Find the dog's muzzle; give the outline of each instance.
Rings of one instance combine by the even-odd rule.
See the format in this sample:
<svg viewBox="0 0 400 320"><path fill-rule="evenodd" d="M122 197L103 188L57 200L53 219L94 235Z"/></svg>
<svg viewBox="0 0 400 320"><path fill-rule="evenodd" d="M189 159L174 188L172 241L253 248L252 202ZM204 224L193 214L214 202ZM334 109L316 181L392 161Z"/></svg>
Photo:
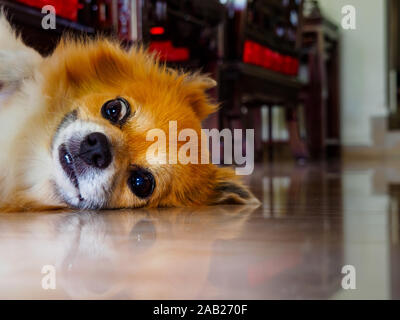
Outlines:
<svg viewBox="0 0 400 320"><path fill-rule="evenodd" d="M61 199L72 207L97 209L105 206L110 196L113 184L113 180L116 169L114 163L114 152L112 143L104 130L100 125L90 122L80 120L75 118L68 121L64 121L57 132L53 143L54 147L52 152L55 165L54 176L54 180L57 192Z"/></svg>

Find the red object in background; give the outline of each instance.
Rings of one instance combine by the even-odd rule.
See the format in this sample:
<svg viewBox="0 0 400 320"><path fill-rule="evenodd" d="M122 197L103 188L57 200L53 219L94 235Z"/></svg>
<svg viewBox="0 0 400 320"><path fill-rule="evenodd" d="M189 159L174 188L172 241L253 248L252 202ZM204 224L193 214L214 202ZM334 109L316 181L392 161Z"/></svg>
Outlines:
<svg viewBox="0 0 400 320"><path fill-rule="evenodd" d="M151 52L155 52L159 53L159 56L162 61L169 61L173 62L178 61L185 61L189 59L189 50L186 48L179 48L173 47L172 42L170 41L154 41L150 43L149 50Z"/></svg>
<svg viewBox="0 0 400 320"><path fill-rule="evenodd" d="M79 0L16 0L19 2L41 9L47 5L52 5L56 11L56 15L73 21L77 21L78 11L80 7Z"/></svg>
<svg viewBox="0 0 400 320"><path fill-rule="evenodd" d="M243 62L260 66L271 70L289 75L296 76L298 73L299 64L299 60L293 57L284 55L270 49L255 42L246 39L244 46L243 57Z"/></svg>
<svg viewBox="0 0 400 320"><path fill-rule="evenodd" d="M267 48L263 48L263 56L264 58L262 64L263 67L269 69L272 67L272 54L273 54L272 50L271 50Z"/></svg>
<svg viewBox="0 0 400 320"><path fill-rule="evenodd" d="M253 63L252 58L254 54L254 43L249 41L246 41L244 45L243 58L243 62L248 63Z"/></svg>
<svg viewBox="0 0 400 320"><path fill-rule="evenodd" d="M154 27L150 28L150 34L153 35L161 35L165 33L165 29L162 27Z"/></svg>

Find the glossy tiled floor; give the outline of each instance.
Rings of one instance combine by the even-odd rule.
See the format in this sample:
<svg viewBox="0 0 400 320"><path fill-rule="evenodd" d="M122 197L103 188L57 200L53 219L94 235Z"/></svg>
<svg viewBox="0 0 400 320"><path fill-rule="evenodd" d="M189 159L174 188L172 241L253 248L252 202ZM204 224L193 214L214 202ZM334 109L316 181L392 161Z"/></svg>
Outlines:
<svg viewBox="0 0 400 320"><path fill-rule="evenodd" d="M369 298L400 298L400 256L399 235L400 165L355 163L343 165L311 165L297 166L286 164L259 166L253 176L248 179L255 193L263 202L260 207L221 206L202 209L172 209L99 212L22 214L0 214L0 298L69 298L164 299L240 298L247 299L284 298L320 298L324 299ZM344 275L340 272L345 265L354 265L356 290L344 290L341 285ZM42 284L54 283L55 289L43 289Z"/></svg>

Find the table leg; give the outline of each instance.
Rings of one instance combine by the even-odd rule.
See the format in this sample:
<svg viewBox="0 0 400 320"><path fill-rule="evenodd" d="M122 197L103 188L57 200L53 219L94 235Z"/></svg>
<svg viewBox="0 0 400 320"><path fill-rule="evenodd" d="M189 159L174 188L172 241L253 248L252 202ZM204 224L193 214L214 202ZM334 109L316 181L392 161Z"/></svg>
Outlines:
<svg viewBox="0 0 400 320"><path fill-rule="evenodd" d="M309 157L309 154L305 142L301 139L300 135L298 119L296 111L296 108L292 106L292 107L287 108L286 113L287 124L289 135L289 142L290 146L293 156L297 159L305 159Z"/></svg>

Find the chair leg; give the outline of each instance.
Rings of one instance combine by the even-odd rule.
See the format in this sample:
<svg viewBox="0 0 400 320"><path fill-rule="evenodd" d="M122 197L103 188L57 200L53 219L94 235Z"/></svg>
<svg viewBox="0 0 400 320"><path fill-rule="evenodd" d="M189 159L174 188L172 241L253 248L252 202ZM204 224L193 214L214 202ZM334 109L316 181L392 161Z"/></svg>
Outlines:
<svg viewBox="0 0 400 320"><path fill-rule="evenodd" d="M292 153L295 159L308 159L309 155L305 142L301 139L299 130L299 126L298 119L295 107L289 107L286 112L286 116L289 135L289 142Z"/></svg>
<svg viewBox="0 0 400 320"><path fill-rule="evenodd" d="M268 110L268 159L271 163L272 162L274 158L273 149L274 151L273 144L273 130L272 111L272 105L269 105L267 106Z"/></svg>

